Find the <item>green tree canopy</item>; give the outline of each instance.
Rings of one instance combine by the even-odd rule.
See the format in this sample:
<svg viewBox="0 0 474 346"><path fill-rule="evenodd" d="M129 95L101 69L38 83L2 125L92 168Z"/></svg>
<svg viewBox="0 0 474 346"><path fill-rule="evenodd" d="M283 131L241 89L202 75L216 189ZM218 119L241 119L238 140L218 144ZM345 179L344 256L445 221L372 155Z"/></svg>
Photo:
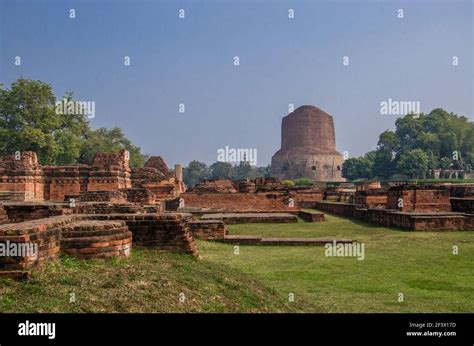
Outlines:
<svg viewBox="0 0 474 346"><path fill-rule="evenodd" d="M87 117L83 114L62 114L56 111L56 98L51 87L44 82L20 77L17 81L13 82L10 89L0 87L0 157L19 151L35 151L41 164L54 165L60 165L80 163L90 163L96 153L101 151L110 152L125 148L130 151L131 166L139 166L143 164L143 156L138 148L130 142L119 128L108 129L102 128L94 131L90 127ZM68 93L63 97L67 101L73 101L73 93Z"/></svg>
<svg viewBox="0 0 474 346"><path fill-rule="evenodd" d="M225 162L215 162L209 167L210 173L210 178L213 179L231 179L234 173L234 168L231 163Z"/></svg>
<svg viewBox="0 0 474 346"><path fill-rule="evenodd" d="M409 150L403 153L397 165L398 173L406 176L410 178L426 178L426 174L428 169L429 157L423 150L419 149L412 149L414 150Z"/></svg>
<svg viewBox="0 0 474 346"><path fill-rule="evenodd" d="M117 152L122 149L127 149L130 153L130 167L139 167L143 166L145 158L140 152L140 148L133 145L129 139L127 139L120 128L115 127L111 129L101 128L94 131L90 130L87 132L81 146L78 161L80 163L91 164L96 152Z"/></svg>
<svg viewBox="0 0 474 346"><path fill-rule="evenodd" d="M348 178L346 179L352 180L364 178L370 179L371 177L372 167L373 163L367 158L363 157L356 158L350 158L344 161L342 169L342 173L343 177Z"/></svg>
<svg viewBox="0 0 474 346"><path fill-rule="evenodd" d="M191 187L199 183L205 179L209 178L209 168L205 163L194 160L189 163L188 167L184 167L183 180L188 187Z"/></svg>

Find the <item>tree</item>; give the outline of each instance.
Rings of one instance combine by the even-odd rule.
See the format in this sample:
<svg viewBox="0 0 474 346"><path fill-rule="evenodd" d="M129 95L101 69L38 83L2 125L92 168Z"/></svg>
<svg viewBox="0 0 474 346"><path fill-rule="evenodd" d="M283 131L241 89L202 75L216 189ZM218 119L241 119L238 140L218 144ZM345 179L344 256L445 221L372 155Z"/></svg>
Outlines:
<svg viewBox="0 0 474 346"><path fill-rule="evenodd" d="M44 82L21 78L11 84L11 89L0 89L0 155L4 156L19 151L35 151L41 164L71 164L76 162L84 135L88 128L87 118L83 115L70 114L66 115L57 113L55 108L56 100L51 87ZM72 95L68 93L67 98L71 99Z"/></svg>
<svg viewBox="0 0 474 346"><path fill-rule="evenodd" d="M400 174L403 174L411 178L425 178L426 174L428 168L429 158L427 154L423 150L419 149L414 149L406 151L402 154L399 161L397 165L397 169Z"/></svg>
<svg viewBox="0 0 474 346"><path fill-rule="evenodd" d="M399 152L400 142L399 138L398 138L397 134L392 131L386 130L380 134L379 139L377 146L378 151L379 150L385 150L391 153L395 153Z"/></svg>
<svg viewBox="0 0 474 346"><path fill-rule="evenodd" d="M115 152L124 148L130 150L130 163L132 167L143 165L144 159L139 148L133 145L125 136L120 128L107 129L102 128L95 131L91 130L86 114L79 112L59 112L56 106L56 98L53 93L51 86L43 82L24 78L20 78L13 82L10 89L0 89L0 157L19 151L36 151L40 164L47 165L63 165L81 163L90 164L96 152ZM69 92L62 98L69 102L74 103L73 93Z"/></svg>
<svg viewBox="0 0 474 346"><path fill-rule="evenodd" d="M254 172L250 164L247 162L243 161L239 163L239 165L234 166L234 172L233 179L238 180L250 178L254 178Z"/></svg>
<svg viewBox="0 0 474 346"><path fill-rule="evenodd" d="M209 170L208 166L204 163L194 160L189 163L188 167L184 168L183 179L185 183L189 188L208 178L209 176Z"/></svg>
<svg viewBox="0 0 474 346"><path fill-rule="evenodd" d="M394 172L394 167L396 163L392 156L392 152L387 149L379 149L376 153L372 168L372 175L381 179L388 179Z"/></svg>
<svg viewBox="0 0 474 346"><path fill-rule="evenodd" d="M361 178L370 179L372 176L372 163L368 159L363 157L357 158L350 158L344 161L342 169L342 176L350 180L361 179Z"/></svg>
<svg viewBox="0 0 474 346"><path fill-rule="evenodd" d="M272 177L271 171L271 167L272 166L268 165L265 167L254 167L253 170L254 170L254 174L252 174L256 177Z"/></svg>
<svg viewBox="0 0 474 346"><path fill-rule="evenodd" d="M210 173L210 178L213 179L231 179L234 173L234 168L231 163L223 162L216 162L209 167Z"/></svg>
<svg viewBox="0 0 474 346"><path fill-rule="evenodd" d="M142 167L145 161L145 157L141 153L141 149L133 145L129 139L127 139L120 128L115 127L111 129L101 128L94 131L90 130L86 134L80 150L80 155L78 159L78 163L91 164L96 153L99 152L117 152L122 149L127 149L130 153L130 167Z"/></svg>
<svg viewBox="0 0 474 346"><path fill-rule="evenodd" d="M439 167L444 170L449 169L451 167L452 163L451 159L447 157L442 157L439 162Z"/></svg>

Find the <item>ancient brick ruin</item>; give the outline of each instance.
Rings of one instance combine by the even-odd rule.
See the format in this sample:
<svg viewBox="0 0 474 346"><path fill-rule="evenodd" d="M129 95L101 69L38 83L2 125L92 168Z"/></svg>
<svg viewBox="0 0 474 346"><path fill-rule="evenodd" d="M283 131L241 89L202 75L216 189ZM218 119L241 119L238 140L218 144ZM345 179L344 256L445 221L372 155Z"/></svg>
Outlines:
<svg viewBox="0 0 474 346"><path fill-rule="evenodd" d="M184 203L185 211L188 208L204 208L216 212L298 212L299 208L312 207L317 202L323 200L323 191L317 188L309 187L288 187L282 184L278 179L272 178L258 178L234 181L228 180L211 180L205 181L189 191L180 195Z"/></svg>
<svg viewBox="0 0 474 346"><path fill-rule="evenodd" d="M60 253L85 259L118 257L123 259L131 255L133 246L142 246L162 251L171 251L195 256L199 255L195 239L222 241L239 244L280 245L320 245L333 240L288 238L278 239L255 236L229 236L226 224L255 222L266 223L297 222L299 218L307 222L325 222L325 212L365 221L376 225L414 230L474 230L474 184L443 184L433 185L394 183L383 186L377 182L357 184L345 183L322 183L311 186L286 186L277 178L262 178L239 180L207 180L187 191L182 179L182 168L178 164L172 172L160 156L151 157L142 168L130 168L126 150L118 153L98 153L91 165L57 166L40 166L35 153L29 152L7 157L0 162L0 251L11 245L18 246L35 245L38 252L0 256L0 276L27 278L33 270L42 269L47 262L56 261Z"/></svg>
<svg viewBox="0 0 474 346"><path fill-rule="evenodd" d="M97 197L92 195L91 200L97 201L100 194L105 195L107 191L114 192L121 191L127 196L124 198L132 202L143 201L153 202L155 197L175 197L186 190L182 181L182 166L176 165L174 173L170 171L161 157L150 157L143 168L130 168L128 151L122 150L118 153L97 153L91 165L57 166L40 166L36 154L28 151L6 157L0 161L0 196L3 200L30 201L62 201L72 198L78 200L82 198L86 199L96 191Z"/></svg>
<svg viewBox="0 0 474 346"><path fill-rule="evenodd" d="M343 202L335 202L331 200L324 200L317 203L316 209L343 216L362 220L374 224L387 227L395 227L413 230L474 230L474 211L473 206L474 184L464 184L460 185L452 184L427 185L407 184L403 183L383 188L378 184L371 183L362 185L356 187L353 203Z"/></svg>
<svg viewBox="0 0 474 346"><path fill-rule="evenodd" d="M317 181L345 181L342 177L342 170L343 158L340 153L336 151L335 129L333 119L329 114L318 108L313 106L302 106L286 116L282 119L281 134L281 149L276 152L272 158L271 166L272 174L282 179L307 178Z"/></svg>
<svg viewBox="0 0 474 346"><path fill-rule="evenodd" d="M84 259L118 257L127 257L131 255L132 244L167 251L179 252L196 256L198 252L188 223L193 216L189 214L165 212L165 199L174 198L185 191L181 165L176 165L174 172L170 171L161 157L151 157L142 168L129 168L129 152L122 150L118 153L97 153L91 165L57 166L40 166L35 152L25 152L7 157L0 161L0 195L2 202L0 206L0 247L4 249L10 246L14 249L29 246L37 247L37 252L10 256L0 256L0 276L19 278L28 277L32 270L42 269L46 262L57 260L60 253Z"/></svg>

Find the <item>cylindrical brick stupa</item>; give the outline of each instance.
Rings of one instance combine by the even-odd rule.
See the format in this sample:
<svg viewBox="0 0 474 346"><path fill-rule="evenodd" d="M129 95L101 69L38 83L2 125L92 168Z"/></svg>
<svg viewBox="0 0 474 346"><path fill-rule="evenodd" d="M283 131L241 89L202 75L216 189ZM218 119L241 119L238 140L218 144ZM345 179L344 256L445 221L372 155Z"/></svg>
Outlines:
<svg viewBox="0 0 474 346"><path fill-rule="evenodd" d="M335 130L332 116L317 107L304 105L300 107L282 119L281 145L281 149L276 152L272 158L271 169L273 175L283 179L307 178L318 181L344 181L341 174L342 169L343 159L340 153L336 151Z"/></svg>

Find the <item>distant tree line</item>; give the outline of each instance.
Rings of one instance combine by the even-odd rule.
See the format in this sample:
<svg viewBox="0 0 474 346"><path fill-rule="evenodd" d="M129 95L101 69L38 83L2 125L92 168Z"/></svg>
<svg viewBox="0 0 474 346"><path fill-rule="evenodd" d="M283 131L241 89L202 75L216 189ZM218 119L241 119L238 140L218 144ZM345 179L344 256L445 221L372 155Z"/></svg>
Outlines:
<svg viewBox="0 0 474 346"><path fill-rule="evenodd" d="M385 130L380 136L376 150L368 152L364 156L348 159L343 163L342 175L349 180L364 179L374 179L434 178L434 169L442 169L441 178L451 178L450 170L462 170L469 171L474 168L474 123L470 122L468 118L454 114L438 108L426 115L422 113L418 114L409 114L396 120L396 131ZM460 173L458 178L462 178L464 173Z"/></svg>
<svg viewBox="0 0 474 346"><path fill-rule="evenodd" d="M97 152L116 152L121 149L127 149L130 153L130 166L135 167L143 166L144 158L140 148L134 145L124 134L120 128L116 127L110 129L102 128L95 130L91 129L87 116L80 114L59 114L56 110L56 98L50 85L43 82L19 77L17 81L13 82L9 90L0 85L0 157L22 151L36 151L40 164L47 165L90 164ZM74 101L72 93L67 93L63 98L69 101Z"/></svg>
<svg viewBox="0 0 474 346"><path fill-rule="evenodd" d="M184 168L183 179L185 183L189 188L201 182L206 179L227 179L236 180L250 178L250 179L258 177L270 177L270 166L264 167L253 167L247 162L240 162L239 164L233 165L227 162L216 162L208 166L204 163L195 160L190 162L188 166Z"/></svg>

